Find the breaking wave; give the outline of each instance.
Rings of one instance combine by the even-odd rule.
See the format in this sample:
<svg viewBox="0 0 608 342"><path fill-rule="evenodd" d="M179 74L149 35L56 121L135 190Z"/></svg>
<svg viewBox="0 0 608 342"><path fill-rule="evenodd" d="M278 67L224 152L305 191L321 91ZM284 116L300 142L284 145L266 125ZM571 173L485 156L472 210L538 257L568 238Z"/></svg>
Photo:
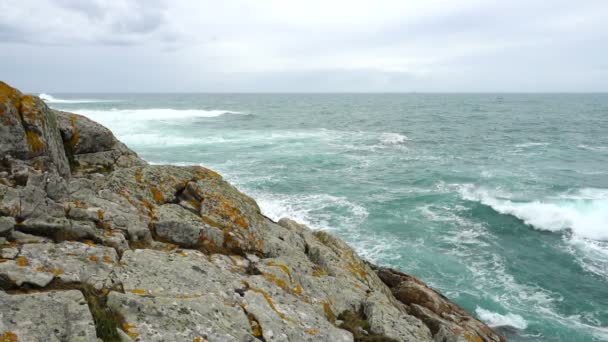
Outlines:
<svg viewBox="0 0 608 342"><path fill-rule="evenodd" d="M398 145L403 144L409 139L405 136L401 134L395 133L382 133L380 137L380 140L382 144L387 145Z"/></svg>
<svg viewBox="0 0 608 342"><path fill-rule="evenodd" d="M556 232L569 230L574 236L595 240L608 240L608 190L600 189L583 189L575 193L559 195L559 197L525 202L518 202L508 199L495 197L487 190L470 186L464 186L460 191L462 199L476 201L488 206L500 213L515 216L536 229Z"/></svg>
<svg viewBox="0 0 608 342"><path fill-rule="evenodd" d="M104 121L113 120L122 121L127 120L150 121L182 120L189 119L217 117L226 114L241 114L240 112L225 110L180 109L158 108L150 109L122 109L100 110L83 109L79 110L74 110L73 112L81 114L95 120Z"/></svg>
<svg viewBox="0 0 608 342"><path fill-rule="evenodd" d="M527 321L521 316L516 314L510 313L504 315L484 309L478 306L475 311L479 319L483 321L491 327L512 327L517 329L522 330L526 329L528 325Z"/></svg>
<svg viewBox="0 0 608 342"><path fill-rule="evenodd" d="M90 99L64 99L56 98L49 94L43 93L39 94L39 96L44 102L54 104L70 104L87 103L110 102L116 102L116 100L112 100Z"/></svg>

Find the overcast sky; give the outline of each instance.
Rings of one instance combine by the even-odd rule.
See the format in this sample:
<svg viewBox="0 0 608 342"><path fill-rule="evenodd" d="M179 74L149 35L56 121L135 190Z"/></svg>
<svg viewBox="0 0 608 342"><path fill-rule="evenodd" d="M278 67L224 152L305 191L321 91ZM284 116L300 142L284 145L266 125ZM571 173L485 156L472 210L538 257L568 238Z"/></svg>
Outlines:
<svg viewBox="0 0 608 342"><path fill-rule="evenodd" d="M178 0L0 0L0 79L29 92L328 92L476 92L608 91L608 0L504 0L500 1L456 0L396 0L392 1L320 0L294 1L283 0L219 1Z"/></svg>

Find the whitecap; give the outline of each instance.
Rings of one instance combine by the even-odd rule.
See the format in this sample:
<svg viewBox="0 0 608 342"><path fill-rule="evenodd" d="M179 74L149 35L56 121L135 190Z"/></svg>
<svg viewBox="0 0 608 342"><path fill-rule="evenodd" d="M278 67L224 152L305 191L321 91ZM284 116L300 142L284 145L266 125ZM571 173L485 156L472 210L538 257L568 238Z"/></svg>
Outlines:
<svg viewBox="0 0 608 342"><path fill-rule="evenodd" d="M563 238L568 247L568 252L572 254L581 267L587 271L608 279L608 216L608 189L587 188L568 192L541 200L519 202L499 196L485 189L469 185L460 186L461 197L466 200L476 201L490 207L499 213L516 217L533 228L539 230L555 232L563 232Z"/></svg>
<svg viewBox="0 0 608 342"><path fill-rule="evenodd" d="M56 98L49 94L43 93L42 93L38 96L45 102L51 104L71 104L88 103L111 102L117 102L117 100L113 100L91 99L64 99Z"/></svg>
<svg viewBox="0 0 608 342"><path fill-rule="evenodd" d="M477 201L492 208L502 214L513 215L536 229L556 232L567 230L580 237L596 240L608 240L608 189L584 189L571 195L563 194L561 198L537 200L521 202L495 197L487 190L470 186L463 186L460 191L462 198L468 200Z"/></svg>
<svg viewBox="0 0 608 342"><path fill-rule="evenodd" d="M548 146L549 144L550 143L542 142L527 142L525 143L521 143L514 145L515 147L522 148L535 147L544 146Z"/></svg>
<svg viewBox="0 0 608 342"><path fill-rule="evenodd" d="M481 308L482 307L477 307L475 311L480 320L481 320L487 324L491 327L512 327L517 329L522 330L526 329L528 325L527 321L521 316L516 314L510 313L505 314L505 315Z"/></svg>
<svg viewBox="0 0 608 342"><path fill-rule="evenodd" d="M409 140L407 136L397 133L382 133L380 136L380 140L383 145L399 145L403 144L407 141Z"/></svg>
<svg viewBox="0 0 608 342"><path fill-rule="evenodd" d="M243 114L237 111L223 110L184 109L159 108L141 109L115 109L103 110L84 109L74 110L73 112L84 115L94 120L98 120L102 122L115 121L130 121L134 120L141 121L161 121L182 120L217 117L226 114Z"/></svg>

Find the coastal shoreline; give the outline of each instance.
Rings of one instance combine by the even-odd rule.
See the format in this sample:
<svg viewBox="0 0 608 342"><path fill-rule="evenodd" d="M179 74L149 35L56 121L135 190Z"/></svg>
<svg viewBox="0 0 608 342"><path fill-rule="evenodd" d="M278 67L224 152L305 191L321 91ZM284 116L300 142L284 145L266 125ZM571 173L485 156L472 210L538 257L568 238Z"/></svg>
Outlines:
<svg viewBox="0 0 608 342"><path fill-rule="evenodd" d="M102 125L77 114L52 110L38 97L26 95L0 81L0 290L1 315L0 337L34 341L52 335L61 340L88 341L104 340L255 341L505 341L503 337L413 276L364 262L344 241L324 231L316 231L286 218L275 222L263 216L256 202L233 187L211 169L147 164Z"/></svg>

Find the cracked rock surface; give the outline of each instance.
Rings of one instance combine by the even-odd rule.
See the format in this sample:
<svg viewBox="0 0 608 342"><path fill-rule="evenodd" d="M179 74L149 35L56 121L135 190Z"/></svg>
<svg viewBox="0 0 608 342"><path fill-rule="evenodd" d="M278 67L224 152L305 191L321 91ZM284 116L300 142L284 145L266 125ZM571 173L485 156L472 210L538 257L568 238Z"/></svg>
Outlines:
<svg viewBox="0 0 608 342"><path fill-rule="evenodd" d="M363 260L343 241L323 231L314 231L287 218L275 223L262 215L256 202L233 187L214 171L201 167L149 165L115 138L108 129L80 115L52 110L36 96L26 95L0 81L0 341L345 341L505 341L502 337L415 278L393 270L376 267Z"/></svg>

